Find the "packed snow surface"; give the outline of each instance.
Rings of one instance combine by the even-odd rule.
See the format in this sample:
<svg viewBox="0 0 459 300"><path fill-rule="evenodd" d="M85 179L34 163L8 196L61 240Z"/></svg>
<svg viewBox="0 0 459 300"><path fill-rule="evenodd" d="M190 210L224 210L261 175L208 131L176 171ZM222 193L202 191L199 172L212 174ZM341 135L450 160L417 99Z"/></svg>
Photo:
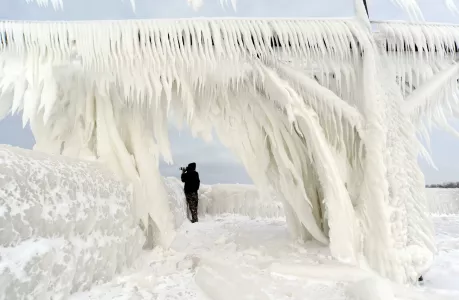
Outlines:
<svg viewBox="0 0 459 300"><path fill-rule="evenodd" d="M287 228L281 202L273 196L263 196L251 185L203 185L200 194L200 208L201 222L192 224L188 221L182 183L173 177L163 179L174 218L177 235L170 249L156 248L152 251L139 252L144 239L131 218L130 203L132 196L129 186L116 179L99 164L59 157L2 146L0 150L0 242L0 299L22 299L28 295L38 299L63 299L70 295L70 299L216 299L321 299L325 300L454 299L459 299L459 238L458 191L452 189L428 190L430 211L434 216L438 253L434 265L425 276L425 285L414 287L399 286L379 278L369 271L340 263L333 259L329 249L316 242L303 243L292 240Z"/></svg>
<svg viewBox="0 0 459 300"><path fill-rule="evenodd" d="M313 300L376 299L390 300L379 296L393 295L397 299L458 299L459 295L459 216L434 217L439 254L436 262L433 267L425 276L424 286L410 287L393 284L375 277L369 272L341 264L333 260L328 249L314 242L303 244L292 241L289 236L285 221L279 218L252 219L248 217L227 214L221 216L204 218L198 223L192 224L187 222L179 229L178 234L170 250L156 249L151 252L145 252L137 263L137 267L125 273L107 284L95 286L90 291L73 294L71 300L87 299L116 300L149 299L233 299L309 299ZM370 293L372 298L364 297Z"/></svg>
<svg viewBox="0 0 459 300"><path fill-rule="evenodd" d="M370 272L341 264L333 259L328 249L315 242L302 243L291 240L282 211L276 207L281 204L274 199L261 197L251 185L227 185L203 186L200 192L200 208L201 222L194 224L187 222L181 181L174 178L164 178L166 188L175 217L178 233L170 249L166 250L159 248L143 254L137 262L135 267L108 283L94 286L91 290L72 295L71 300L90 299L216 299L277 299L346 300L439 299L458 299L459 295L459 215L438 215L457 205L458 190L429 190L429 205L433 213L439 252L433 267L425 276L425 284L414 287L399 286L381 279Z"/></svg>

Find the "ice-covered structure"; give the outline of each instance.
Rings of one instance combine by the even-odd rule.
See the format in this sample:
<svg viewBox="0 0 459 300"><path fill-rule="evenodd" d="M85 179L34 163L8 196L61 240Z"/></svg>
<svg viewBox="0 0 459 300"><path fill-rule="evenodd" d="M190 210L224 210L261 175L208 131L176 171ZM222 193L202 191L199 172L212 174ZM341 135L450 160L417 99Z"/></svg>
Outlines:
<svg viewBox="0 0 459 300"><path fill-rule="evenodd" d="M213 127L223 143L240 157L248 172L259 187L270 185L279 193L293 237L305 239L313 238L330 246L333 256L345 263L367 265L386 277L399 282L412 282L428 268L435 250L432 229L427 213L423 176L417 163L417 155L426 153L415 134L432 120L446 126L445 116L456 114L457 67L453 54L457 48L455 27L437 25L380 23L378 33L373 33L362 2L356 1L357 17L349 19L317 20L297 19L214 19L142 20L86 22L0 22L0 117L22 111L24 124L29 122L36 140L35 150L85 159L96 159L106 164L121 178L130 180L134 184L133 213L148 229L156 244L168 246L174 237L175 226L158 167L159 158L172 161L167 134L167 120L171 112L186 121L195 134L209 139Z"/></svg>

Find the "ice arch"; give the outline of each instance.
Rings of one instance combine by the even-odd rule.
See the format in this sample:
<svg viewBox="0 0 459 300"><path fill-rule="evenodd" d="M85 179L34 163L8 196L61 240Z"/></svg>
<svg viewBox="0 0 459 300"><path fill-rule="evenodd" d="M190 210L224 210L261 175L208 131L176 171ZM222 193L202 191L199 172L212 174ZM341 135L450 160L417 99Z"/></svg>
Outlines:
<svg viewBox="0 0 459 300"><path fill-rule="evenodd" d="M155 243L167 246L174 236L173 221L158 170L159 157L171 160L167 136L167 117L172 110L188 123L194 132L206 137L214 127L223 142L237 154L258 186L271 185L282 195L289 227L295 237L306 239L311 237L330 245L333 255L342 261L369 266L384 276L400 282L412 281L428 267L435 249L423 191L423 178L415 159L422 149L416 137L416 126L420 120L413 111L432 112L433 101L406 94L398 75L401 71L387 50L397 43L400 56L410 56L410 50L423 41L412 41L404 26L386 26L378 38L372 34L362 6L358 6L360 18L336 20L204 20L116 21L78 23L0 22L0 115L22 111L24 123L29 122L37 142L35 148L50 153L104 161L118 175L130 179L135 185L134 210L143 225L148 224ZM453 66L426 83L449 95L444 83L457 79L457 69ZM451 50L455 45L446 37L428 40L436 47L425 47L418 59L427 62L421 55L438 53L434 49ZM394 41L391 31L403 37Z"/></svg>
<svg viewBox="0 0 459 300"><path fill-rule="evenodd" d="M110 22L103 24L108 32L115 30L119 32L106 36L107 49L116 59L96 61L98 56L78 49L93 25L78 26L67 43L63 43L56 49L64 58L57 61L41 63L32 62L38 69L37 79L30 71L23 72L9 51L15 43L14 52L23 52L27 59L40 61L44 53L39 50L34 58L28 51L28 37L19 42L17 25L28 31L36 26L51 33L54 24L29 24L5 23L3 44L8 59L5 63L5 74L15 68L18 72L4 77L5 109L14 111L23 108L25 122L29 120L37 142L36 148L49 152L81 157L92 156L107 160L121 174L127 174L130 179L160 177L151 167L156 164L159 154L170 160L167 138L165 134L168 109L173 107L188 120L193 130L200 131L214 127L225 142L229 137L233 148L239 154L254 179L263 185L270 181L278 188L289 192L290 205L298 212L303 212L299 217L310 233L320 241L327 242L325 235L314 220L304 185L304 173L334 188L334 198L343 195L344 181L332 162L333 153L325 152L307 141L319 138L328 147L329 143L342 148L346 137L355 145L355 158L359 152L360 113L334 93L275 57L293 51L289 57L303 60L304 49L281 48L285 28L298 27L304 22L286 22L282 24L266 21L241 22L249 28L246 33L237 28L225 33L235 22L213 21L149 22L131 22L133 45L119 43L126 22ZM330 52L323 57L311 51L309 64L318 62L331 71L336 60L328 43L352 43L356 49L344 48L342 54L348 57L349 65L359 54L355 39L349 28L356 25L344 20L328 24L341 29L328 35L329 42L307 34L328 22L305 22L306 27L298 33L308 35L313 47ZM161 201L140 201L137 212L140 217L146 203L156 206L148 209L163 238L171 238L166 204ZM331 178L323 170L307 171L314 159L330 170ZM161 199L160 185L143 185L148 195L157 195ZM140 65L151 65L150 74L142 74ZM131 52L134 56L127 60L118 55L125 51ZM320 78L328 77L319 67L315 72ZM326 114L338 115L339 120L331 122ZM230 40L217 39L218 30ZM32 37L30 30L26 35L38 41L40 36ZM304 159L301 152L310 155L309 161ZM102 35L89 38L100 42ZM151 142L144 138L149 132L152 137ZM321 126L328 126L327 132L322 132ZM143 60L134 59L142 52ZM151 118L155 125L148 128ZM73 58L74 67L67 62ZM146 45L159 47L150 50ZM78 59L83 63L79 66L75 64ZM111 74L100 73L112 69ZM132 49L115 49L126 46ZM334 186L333 180L342 183ZM290 146L290 154L284 149ZM316 209L320 206L315 198ZM297 117L306 116L297 122ZM213 47L217 53L210 53ZM125 72L131 72L128 78ZM346 199L342 203L351 203Z"/></svg>

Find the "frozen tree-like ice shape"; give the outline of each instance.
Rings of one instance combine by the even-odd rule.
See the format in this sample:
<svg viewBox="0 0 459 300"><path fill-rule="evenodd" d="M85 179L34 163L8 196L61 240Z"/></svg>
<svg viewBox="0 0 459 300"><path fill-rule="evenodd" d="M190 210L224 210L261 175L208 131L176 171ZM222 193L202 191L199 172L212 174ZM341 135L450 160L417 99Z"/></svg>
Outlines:
<svg viewBox="0 0 459 300"><path fill-rule="evenodd" d="M46 152L102 161L134 184L134 214L148 229L156 244L168 246L174 236L174 222L158 168L159 157L171 162L167 129L167 118L171 110L186 121L196 136L209 137L213 127L224 144L240 157L248 172L259 187L271 186L281 195L288 224L293 236L304 239L313 238L330 246L333 256L346 263L367 265L386 277L398 282L412 282L428 268L435 250L432 229L427 213L422 174L416 160L419 153L427 153L415 135L433 120L447 126L443 116L455 114L457 68L449 53L456 51L455 30L424 25L382 24L378 36L372 33L361 2L357 2L358 18L338 20L256 20L246 19L77 22L0 22L0 117L22 110L24 125L29 121L37 142L35 148Z"/></svg>

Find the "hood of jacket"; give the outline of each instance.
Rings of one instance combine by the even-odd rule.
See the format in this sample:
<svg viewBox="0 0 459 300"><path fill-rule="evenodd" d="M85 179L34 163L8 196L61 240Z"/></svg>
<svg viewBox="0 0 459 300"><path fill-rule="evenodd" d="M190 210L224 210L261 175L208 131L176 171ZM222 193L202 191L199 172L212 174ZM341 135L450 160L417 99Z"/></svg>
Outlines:
<svg viewBox="0 0 459 300"><path fill-rule="evenodd" d="M196 163L192 162L194 163L190 163L187 168L188 171L195 171L196 169Z"/></svg>

